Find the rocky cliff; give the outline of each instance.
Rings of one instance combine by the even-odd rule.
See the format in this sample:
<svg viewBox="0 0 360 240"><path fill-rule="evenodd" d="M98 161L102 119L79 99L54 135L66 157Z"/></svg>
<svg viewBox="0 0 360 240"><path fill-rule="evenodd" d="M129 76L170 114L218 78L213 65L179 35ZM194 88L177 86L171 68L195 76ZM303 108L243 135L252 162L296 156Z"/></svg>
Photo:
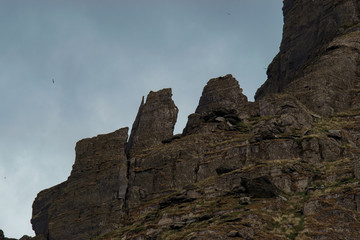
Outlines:
<svg viewBox="0 0 360 240"><path fill-rule="evenodd" d="M323 115L329 116L334 113L344 111L358 104L359 76L359 33L360 2L356 0L288 0L283 2L284 20L283 37L279 53L270 65L267 72L269 78L257 92L255 98L260 99L272 93L291 93L311 109Z"/></svg>
<svg viewBox="0 0 360 240"><path fill-rule="evenodd" d="M178 110L171 98L171 88L151 93L142 101L129 138L127 127L111 133L79 141L76 146L76 157L70 177L65 182L39 193L34 202L32 224L38 240L81 239L311 239L360 239L360 94L359 90L360 2L353 0L284 0L284 31L280 51L268 68L268 79L258 91L255 102L249 102L243 94L238 82L232 75L211 79L204 88L197 109L189 117L188 122L182 134L172 136Z"/></svg>

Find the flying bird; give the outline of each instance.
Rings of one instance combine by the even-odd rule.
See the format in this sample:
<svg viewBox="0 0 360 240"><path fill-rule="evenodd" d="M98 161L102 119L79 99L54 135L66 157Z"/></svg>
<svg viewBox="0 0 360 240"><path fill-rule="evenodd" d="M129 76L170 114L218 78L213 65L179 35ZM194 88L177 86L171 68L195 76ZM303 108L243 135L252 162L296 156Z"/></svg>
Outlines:
<svg viewBox="0 0 360 240"><path fill-rule="evenodd" d="M54 84L54 79L52 79L52 83Z"/></svg>
<svg viewBox="0 0 360 240"><path fill-rule="evenodd" d="M231 15L231 13L230 12L226 12L227 15Z"/></svg>

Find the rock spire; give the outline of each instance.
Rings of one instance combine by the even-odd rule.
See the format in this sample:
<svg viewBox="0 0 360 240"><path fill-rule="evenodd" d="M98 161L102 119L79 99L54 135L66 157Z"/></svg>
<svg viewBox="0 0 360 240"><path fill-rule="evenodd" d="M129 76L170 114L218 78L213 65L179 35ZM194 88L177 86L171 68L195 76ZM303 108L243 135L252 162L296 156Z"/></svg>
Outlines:
<svg viewBox="0 0 360 240"><path fill-rule="evenodd" d="M32 222L36 235L34 240L91 239L227 239L231 238L256 239L358 239L360 234L360 68L360 2L356 0L284 0L284 31L280 51L268 68L268 79L258 91L255 102L248 102L236 79L231 75L211 79L204 88L197 109L190 116L182 135L172 136L178 110L172 99L171 89L150 92L146 99L142 99L128 142L128 128L123 128L111 133L79 141L76 146L76 157L71 174L67 181L39 193L34 202Z"/></svg>
<svg viewBox="0 0 360 240"><path fill-rule="evenodd" d="M127 148L128 155L130 156L141 150L156 144L161 144L161 141L172 137L175 124L177 119L178 109L172 99L172 90L168 88L155 92L151 91L148 95L145 103L143 98L141 103L134 123L132 129Z"/></svg>

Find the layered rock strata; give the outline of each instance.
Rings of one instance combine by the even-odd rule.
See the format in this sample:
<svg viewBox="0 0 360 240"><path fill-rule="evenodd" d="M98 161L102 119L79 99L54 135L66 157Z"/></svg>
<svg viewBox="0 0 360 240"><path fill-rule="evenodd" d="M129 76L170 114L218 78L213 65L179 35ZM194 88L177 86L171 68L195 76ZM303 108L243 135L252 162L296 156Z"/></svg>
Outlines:
<svg viewBox="0 0 360 240"><path fill-rule="evenodd" d="M143 98L128 141L126 128L111 133L80 141L76 147L76 159L69 180L39 193L34 202L32 223L38 240L76 239L171 239L357 239L360 234L360 121L358 62L360 41L359 14L359 2L352 0L284 0L284 33L280 51L268 68L268 81L258 90L255 102L249 102L235 78L230 75L212 79L205 86L197 108L190 117L182 135L172 136L178 110L171 98L171 89L150 92L145 102Z"/></svg>
<svg viewBox="0 0 360 240"><path fill-rule="evenodd" d="M333 162L345 162L346 168L341 175L326 173L335 182L344 177L351 179L357 176L358 169L359 133L353 128L338 130L327 127L325 132L319 128L324 124L319 116L314 113L294 97L286 94L269 96L255 103L249 103L243 95L237 81L232 77L228 76L211 79L205 88L197 109L206 109L193 114L200 116L200 122L184 135L167 141L158 140L126 155L127 128L122 129L110 134L80 141L76 148L76 160L70 177L66 182L40 193L35 200L32 222L37 235L36 239L86 239L116 230L129 229L129 221L135 224L140 215L155 214L173 208L177 205L200 201L214 201L218 198L240 198L246 205L257 199L272 199L289 194L298 194L310 191L320 178L314 169ZM179 223L163 214L156 228L145 234L155 238L163 238L164 227L181 229L191 223ZM312 221L313 216L320 216L321 221L325 220L325 213L315 211L312 204L321 204L323 200L313 199L303 204L304 214ZM233 94L216 93L215 88L208 88L218 84L222 86L231 86ZM360 209L358 201L360 194L360 188L352 193L351 208ZM344 234L344 231L357 232L355 226L360 227L360 223L351 221L351 226L342 226L344 230L338 230L336 234ZM223 234L198 232L199 236L205 234L208 239L216 239ZM251 237L258 236L263 229L251 225ZM140 125L144 104L141 105L134 127ZM137 239L132 229L121 237L128 239ZM162 103L151 107L168 109L169 104ZM347 197L336 194L336 201L342 201ZM227 99L242 99L235 104ZM246 234L239 230L234 236ZM204 99L215 99L214 104ZM157 108L154 112L167 112ZM167 118L168 123L173 123L172 118ZM339 207L335 201L333 207ZM170 105L174 103L168 98ZM153 228L155 223L149 223ZM272 209L271 205L265 207Z"/></svg>
<svg viewBox="0 0 360 240"><path fill-rule="evenodd" d="M326 116L349 109L352 105L357 104L359 88L359 64L360 2L355 0L326 0L322 1L304 0L288 0L283 2L284 20L283 37L279 53L270 65L267 72L268 80L257 91L254 99L261 99L272 93L292 93L308 107L317 113Z"/></svg>
<svg viewBox="0 0 360 240"><path fill-rule="evenodd" d="M67 181L59 185L43 191L39 193L33 205L33 216L31 221L36 235L42 235L47 239L88 239L115 227L119 226L119 219L123 218L124 212L125 197L127 186L127 159L125 153L125 145L128 135L127 136L128 129L124 128L111 133L79 141L76 145L76 157L71 174Z"/></svg>
<svg viewBox="0 0 360 240"><path fill-rule="evenodd" d="M127 148L127 154L130 156L137 152L147 148L152 145L161 144L162 140L167 139L172 137L175 124L177 119L178 109L172 100L172 90L168 88L155 92L151 91L148 95L145 104L143 98L137 115L133 125Z"/></svg>
<svg viewBox="0 0 360 240"><path fill-rule="evenodd" d="M157 92L150 92L145 103L142 101L128 142L128 128L123 128L111 133L79 141L76 145L76 159L70 177L63 183L39 193L33 205L33 216L31 221L36 235L51 239L87 239L121 226L126 214L128 202L126 201L128 192L129 156L137 154L149 147L161 144L163 140L172 136L178 110L171 98L171 89L164 89Z"/></svg>
<svg viewBox="0 0 360 240"><path fill-rule="evenodd" d="M197 132L211 132L214 126L218 126L218 124L202 124L205 123L216 123L223 122L222 128L234 128L237 123L247 118L251 115L258 115L257 105L248 101L247 97L242 93L243 91L240 87L238 81L230 74L227 75L222 77L211 79L204 88L196 111L188 117L188 122L182 134L186 135Z"/></svg>

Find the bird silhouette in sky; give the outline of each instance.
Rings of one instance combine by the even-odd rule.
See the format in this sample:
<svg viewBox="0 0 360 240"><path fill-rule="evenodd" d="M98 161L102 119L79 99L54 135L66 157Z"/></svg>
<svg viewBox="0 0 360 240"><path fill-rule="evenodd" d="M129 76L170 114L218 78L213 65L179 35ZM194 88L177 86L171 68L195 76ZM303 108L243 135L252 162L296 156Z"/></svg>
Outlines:
<svg viewBox="0 0 360 240"><path fill-rule="evenodd" d="M231 15L231 13L230 12L226 12L227 15Z"/></svg>
<svg viewBox="0 0 360 240"><path fill-rule="evenodd" d="M54 80L53 78L52 81L53 85L55 81Z"/></svg>

